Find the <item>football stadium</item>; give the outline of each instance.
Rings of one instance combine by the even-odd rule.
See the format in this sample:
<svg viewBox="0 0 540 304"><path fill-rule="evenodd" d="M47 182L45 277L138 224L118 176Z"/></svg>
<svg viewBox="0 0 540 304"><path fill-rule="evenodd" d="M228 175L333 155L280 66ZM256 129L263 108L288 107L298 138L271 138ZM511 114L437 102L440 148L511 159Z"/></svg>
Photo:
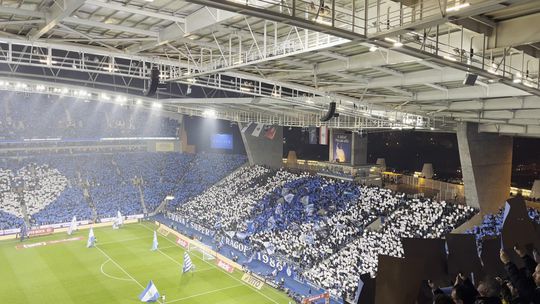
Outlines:
<svg viewBox="0 0 540 304"><path fill-rule="evenodd" d="M112 303L279 304L540 304L540 31L540 0L0 0L0 304Z"/></svg>

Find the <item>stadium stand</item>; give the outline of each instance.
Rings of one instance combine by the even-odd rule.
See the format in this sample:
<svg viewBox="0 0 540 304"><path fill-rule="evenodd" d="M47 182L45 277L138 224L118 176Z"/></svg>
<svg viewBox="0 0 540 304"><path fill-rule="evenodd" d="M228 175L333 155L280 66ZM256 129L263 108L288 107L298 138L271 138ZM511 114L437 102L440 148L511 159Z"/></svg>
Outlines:
<svg viewBox="0 0 540 304"><path fill-rule="evenodd" d="M0 197L3 201L0 219L2 229L19 228L22 223L22 211L19 196L15 191L15 186L21 183L31 223L37 225L69 222L74 215L80 220L93 220L93 207L99 218L114 217L118 211L126 215L143 213L139 192L132 182L136 175L143 178L144 198L150 213L154 211L167 195L175 195L175 203L180 203L191 196L199 194L245 162L245 156L209 154L186 155L175 153L140 153L100 154L92 153L79 155L41 155L29 158L1 162L4 168L0 167ZM190 177L190 183L183 180L183 175Z"/></svg>
<svg viewBox="0 0 540 304"><path fill-rule="evenodd" d="M0 117L0 139L8 140L38 138L64 138L62 139L113 137L147 137L162 136L176 137L178 129L178 121L156 115L146 111L134 111L128 107L124 106L104 103L90 102L83 103L79 102L72 103L60 100L51 100L27 98L16 103L24 102L24 106L20 104L14 106L15 102L8 99L0 100L0 109L4 110ZM51 117L55 117L55 122L51 123Z"/></svg>

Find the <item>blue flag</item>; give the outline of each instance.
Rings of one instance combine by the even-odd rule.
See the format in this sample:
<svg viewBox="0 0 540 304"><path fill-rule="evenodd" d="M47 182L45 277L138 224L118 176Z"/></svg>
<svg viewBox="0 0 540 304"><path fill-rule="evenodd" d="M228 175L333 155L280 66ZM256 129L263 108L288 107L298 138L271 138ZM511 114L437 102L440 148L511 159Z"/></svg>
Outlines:
<svg viewBox="0 0 540 304"><path fill-rule="evenodd" d="M358 303L360 295L364 285L364 283L361 278L362 277L359 277L357 289L355 295L354 302L352 303Z"/></svg>
<svg viewBox="0 0 540 304"><path fill-rule="evenodd" d="M139 296L140 301L143 302L155 302L159 299L160 295L157 289L157 288L152 281L150 281L147 286L144 290Z"/></svg>
<svg viewBox="0 0 540 304"><path fill-rule="evenodd" d="M508 215L510 211L510 207L511 207L507 201L505 204L505 208L503 213L502 220L501 231L504 226L504 224ZM503 235L501 233L501 249L504 249L503 239Z"/></svg>
<svg viewBox="0 0 540 304"><path fill-rule="evenodd" d="M20 234L20 240L21 242L25 240L23 239L26 239L28 234L26 223L23 223L22 227L21 225Z"/></svg>
<svg viewBox="0 0 540 304"><path fill-rule="evenodd" d="M189 271L194 268L194 265L193 265L189 255L186 251L184 254L184 259L182 272L185 273Z"/></svg>
<svg viewBox="0 0 540 304"><path fill-rule="evenodd" d="M95 245L95 238L93 230L93 228L90 228L87 243L87 248L94 247Z"/></svg>
<svg viewBox="0 0 540 304"><path fill-rule="evenodd" d="M77 223L76 216L73 216L72 220L69 227L68 228L67 234L70 235L72 235L77 229Z"/></svg>
<svg viewBox="0 0 540 304"><path fill-rule="evenodd" d="M154 230L153 241L151 250L154 251L156 251L158 248L158 242L156 230L155 232Z"/></svg>

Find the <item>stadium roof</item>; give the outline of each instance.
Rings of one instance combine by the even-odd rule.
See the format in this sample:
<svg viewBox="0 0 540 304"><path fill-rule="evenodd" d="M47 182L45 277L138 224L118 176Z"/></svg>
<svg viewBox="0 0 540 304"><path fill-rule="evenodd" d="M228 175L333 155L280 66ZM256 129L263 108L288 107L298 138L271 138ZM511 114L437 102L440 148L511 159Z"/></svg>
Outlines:
<svg viewBox="0 0 540 304"><path fill-rule="evenodd" d="M25 0L15 1L3 0L0 9L0 89L74 96L81 98L150 106L159 104L164 110L192 115L211 116L245 122L250 121L291 126L327 126L357 130L408 128L452 131L457 121L479 122L481 131L524 136L540 136L540 101L539 78L540 34L529 25L540 24L540 6L533 0L210 0L105 1L101 0ZM166 87L151 99L141 95L152 65L158 65ZM331 101L336 101L339 116L327 123L318 122ZM467 72L479 76L474 85L463 84Z"/></svg>

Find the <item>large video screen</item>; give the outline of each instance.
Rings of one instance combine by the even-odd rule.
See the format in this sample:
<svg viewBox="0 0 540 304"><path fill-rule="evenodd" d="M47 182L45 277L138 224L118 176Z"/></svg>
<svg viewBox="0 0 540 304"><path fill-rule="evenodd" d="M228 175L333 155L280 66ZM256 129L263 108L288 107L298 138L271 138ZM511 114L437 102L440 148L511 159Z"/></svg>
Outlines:
<svg viewBox="0 0 540 304"><path fill-rule="evenodd" d="M233 148L233 138L232 134L213 134L211 140L211 148L216 149L225 149L232 150Z"/></svg>

